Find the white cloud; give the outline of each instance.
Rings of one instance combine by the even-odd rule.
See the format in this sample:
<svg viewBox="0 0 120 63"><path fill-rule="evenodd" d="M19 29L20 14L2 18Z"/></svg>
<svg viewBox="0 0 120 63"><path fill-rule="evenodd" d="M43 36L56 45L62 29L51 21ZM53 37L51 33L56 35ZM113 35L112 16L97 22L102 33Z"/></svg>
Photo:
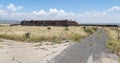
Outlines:
<svg viewBox="0 0 120 63"><path fill-rule="evenodd" d="M120 13L120 6L114 6L110 8L102 11L90 11L92 12L88 11L90 12L85 12L77 15L79 16L75 19L78 20L83 23L120 23L120 17L119 19Z"/></svg>
<svg viewBox="0 0 120 63"><path fill-rule="evenodd" d="M40 11L25 12L17 12L17 11L22 9L24 7L20 6L16 6L13 4L11 4L7 6L7 9L9 9L9 10L5 10L1 8L0 11L0 19L20 20L25 20L23 19L29 20L33 19L37 20L52 19L72 19L80 22L81 23L103 23L107 22L105 23L114 22L119 22L120 24L120 17L119 19L120 13L120 6L115 6L105 10L101 11L89 11L81 13L68 12L62 9L51 8L47 11L43 10L45 9L38 10ZM11 11L15 11L16 12L11 12Z"/></svg>
<svg viewBox="0 0 120 63"><path fill-rule="evenodd" d="M66 15L67 14L64 10L60 9L59 11L59 9L51 8L48 13L50 15L57 15L61 16L62 15Z"/></svg>
<svg viewBox="0 0 120 63"><path fill-rule="evenodd" d="M59 10L51 8L49 11L51 13L59 13Z"/></svg>
<svg viewBox="0 0 120 63"><path fill-rule="evenodd" d="M43 9L39 11L34 11L30 14L37 15L46 15L47 14Z"/></svg>
<svg viewBox="0 0 120 63"><path fill-rule="evenodd" d="M120 10L120 6L115 6L111 8L106 11L116 11Z"/></svg>
<svg viewBox="0 0 120 63"><path fill-rule="evenodd" d="M14 11L20 10L24 7L22 6L16 6L13 4L9 4L7 7L7 9Z"/></svg>
<svg viewBox="0 0 120 63"><path fill-rule="evenodd" d="M42 16L44 20L44 18L49 19L61 19L68 18L69 15L69 17L74 15L74 13L70 12L65 12L64 10L60 9L51 8L51 10L50 8L48 12L47 12L42 9L43 10L38 11L34 11L30 14L38 17L39 17L40 20L40 18L43 19L41 18Z"/></svg>

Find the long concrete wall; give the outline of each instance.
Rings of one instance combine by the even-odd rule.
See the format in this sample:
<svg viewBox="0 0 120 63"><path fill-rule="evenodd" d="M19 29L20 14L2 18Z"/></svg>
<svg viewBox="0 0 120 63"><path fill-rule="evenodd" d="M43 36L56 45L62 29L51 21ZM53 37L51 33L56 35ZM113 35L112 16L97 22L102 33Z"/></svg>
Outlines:
<svg viewBox="0 0 120 63"><path fill-rule="evenodd" d="M74 21L64 20L33 20L29 21L23 21L19 24L21 25L28 26L77 26L78 24L78 23Z"/></svg>

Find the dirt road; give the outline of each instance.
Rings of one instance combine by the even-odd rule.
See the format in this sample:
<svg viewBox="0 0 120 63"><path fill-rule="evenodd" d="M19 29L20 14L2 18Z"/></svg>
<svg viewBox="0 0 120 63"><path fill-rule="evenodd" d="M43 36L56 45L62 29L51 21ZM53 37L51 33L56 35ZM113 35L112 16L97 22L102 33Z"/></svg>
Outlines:
<svg viewBox="0 0 120 63"><path fill-rule="evenodd" d="M84 39L79 43L77 43L65 49L62 53L58 55L49 62L47 63L118 63L118 57L115 55L111 53L110 52L105 46L105 42L106 43L108 38L107 37L105 31L101 30L98 31L92 35Z"/></svg>

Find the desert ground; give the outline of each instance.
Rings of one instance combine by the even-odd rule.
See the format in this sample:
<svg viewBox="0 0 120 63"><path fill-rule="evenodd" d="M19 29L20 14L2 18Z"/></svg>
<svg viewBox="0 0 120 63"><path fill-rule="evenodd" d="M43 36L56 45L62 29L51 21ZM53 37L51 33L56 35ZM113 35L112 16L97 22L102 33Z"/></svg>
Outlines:
<svg viewBox="0 0 120 63"><path fill-rule="evenodd" d="M50 42L36 43L25 43L14 41L1 39L2 41L0 43L0 63L46 63L51 59L55 57L56 55L60 54L61 50L62 51L69 46L73 44L73 43L70 42L68 43L55 44Z"/></svg>
<svg viewBox="0 0 120 63"><path fill-rule="evenodd" d="M0 26L0 63L119 63L119 58L120 60L119 53L119 42L116 42L117 38L117 31L113 28L104 28L104 29L100 27L87 27L83 26L63 27L43 26L45 27L33 26L8 26L4 25L6 26ZM28 33L30 34L27 34Z"/></svg>

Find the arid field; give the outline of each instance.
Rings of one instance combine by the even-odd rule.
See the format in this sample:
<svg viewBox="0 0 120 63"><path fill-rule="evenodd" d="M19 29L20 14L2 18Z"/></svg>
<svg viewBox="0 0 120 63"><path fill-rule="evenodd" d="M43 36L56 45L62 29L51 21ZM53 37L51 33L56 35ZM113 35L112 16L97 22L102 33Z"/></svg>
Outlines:
<svg viewBox="0 0 120 63"><path fill-rule="evenodd" d="M109 40L106 45L107 45L107 47L111 49L113 53L115 53L120 56L120 27L119 30L115 27L110 27L112 28L105 28L106 31L109 38ZM118 34L119 32L119 36L118 38Z"/></svg>
<svg viewBox="0 0 120 63"><path fill-rule="evenodd" d="M95 27L90 27L74 26L67 27L57 26L0 26L0 38L15 40L19 41L23 41L36 42L47 41L52 42L67 41L79 41L81 37L82 38L88 36L90 34L91 34L96 31L97 28Z"/></svg>
<svg viewBox="0 0 120 63"><path fill-rule="evenodd" d="M76 57L76 53L79 58L79 54L84 55L85 53L85 55L89 53L95 53L97 56L100 56L99 54L97 55L95 51L99 52L99 50L103 52L104 54L100 53L101 54L101 59L95 59L97 60L92 59L91 55L87 57L90 59L84 60L89 62L93 61L92 63L99 60L103 61L103 62L111 63L109 62L118 63L118 59L113 59L115 58L113 57L118 58L117 55L120 55L120 43L118 40L118 33L116 28L112 27L111 28L109 27L101 27L83 26L71 26L67 27L57 26L21 26L17 26L1 25L0 28L0 52L3 52L0 54L1 58L0 62L2 63L6 63L10 62L15 63L36 63L46 63L52 61L53 58L54 60L57 56L62 54L61 58L68 58L69 56L74 57L75 57L75 59L71 59L71 61L77 59ZM110 50L111 48L111 52L106 54L102 48L105 48L105 51L107 46ZM109 39L107 43L106 40L108 39L105 39L109 37ZM72 51L75 54L71 55ZM113 53L118 54L116 55L112 55ZM68 56L64 57L64 56L68 54ZM76 43L76 42L80 42L81 43ZM81 39L84 38L86 39ZM10 40L5 40L8 39ZM106 36L108 35L108 37ZM106 43L106 47L105 45ZM107 35L106 34L107 32ZM32 43L29 43L30 42ZM21 54L22 53L24 54Z"/></svg>

